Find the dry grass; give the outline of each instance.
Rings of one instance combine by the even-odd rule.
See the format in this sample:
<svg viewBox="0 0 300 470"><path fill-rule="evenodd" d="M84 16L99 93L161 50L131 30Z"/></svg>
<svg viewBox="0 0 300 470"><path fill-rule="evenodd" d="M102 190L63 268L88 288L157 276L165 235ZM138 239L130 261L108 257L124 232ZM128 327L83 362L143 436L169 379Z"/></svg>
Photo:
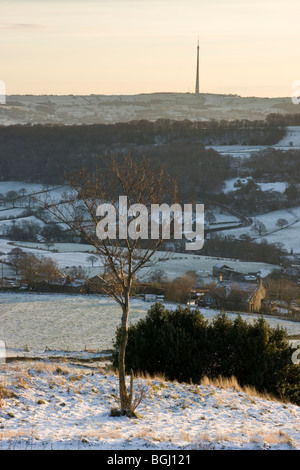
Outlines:
<svg viewBox="0 0 300 470"><path fill-rule="evenodd" d="M162 386L167 386L166 383L166 378L164 374L162 373L158 373L154 375L150 375L149 373L138 372L140 373L135 374L133 378L145 380L148 385L152 385L153 383L153 381L157 381Z"/></svg>
<svg viewBox="0 0 300 470"><path fill-rule="evenodd" d="M15 378L13 385L18 388L29 389L31 384L31 378L27 371L20 371Z"/></svg>
<svg viewBox="0 0 300 470"><path fill-rule="evenodd" d="M213 386L217 388L228 389L232 389L232 388L237 391L242 391L242 388L235 377L227 378L220 376L217 378L212 379L205 376L201 381L201 385L204 386Z"/></svg>
<svg viewBox="0 0 300 470"><path fill-rule="evenodd" d="M9 440L23 437L29 438L28 437L27 433L24 437L24 433L23 431L13 430L1 430L0 433L0 442L5 439L5 440Z"/></svg>
<svg viewBox="0 0 300 470"><path fill-rule="evenodd" d="M17 396L15 392L9 388L10 386L7 379L6 378L2 378L0 385L0 408L4 407L5 399L13 398L17 398Z"/></svg>
<svg viewBox="0 0 300 470"><path fill-rule="evenodd" d="M4 400L11 397L10 392L6 387L5 385L1 384L0 385L0 407L1 409L4 405Z"/></svg>
<svg viewBox="0 0 300 470"><path fill-rule="evenodd" d="M290 436L287 434L279 430L280 431L270 432L262 432L258 434L254 435L251 436L250 441L250 442L259 443L263 441L264 443L269 444L287 444L292 447L293 447L293 442Z"/></svg>
<svg viewBox="0 0 300 470"><path fill-rule="evenodd" d="M254 397L265 399L271 401L275 401L286 402L284 399L280 400L270 394L266 393L259 392L252 386L247 386L241 387L234 375L230 378L220 376L217 378L211 379L207 377L204 377L201 382L201 386L208 386L210 385L216 388L225 389L233 389L238 392L246 393L250 399Z"/></svg>
<svg viewBox="0 0 300 470"><path fill-rule="evenodd" d="M104 427L97 430L88 430L80 437L84 438L88 438L105 439L118 439L122 438L122 433L120 429Z"/></svg>

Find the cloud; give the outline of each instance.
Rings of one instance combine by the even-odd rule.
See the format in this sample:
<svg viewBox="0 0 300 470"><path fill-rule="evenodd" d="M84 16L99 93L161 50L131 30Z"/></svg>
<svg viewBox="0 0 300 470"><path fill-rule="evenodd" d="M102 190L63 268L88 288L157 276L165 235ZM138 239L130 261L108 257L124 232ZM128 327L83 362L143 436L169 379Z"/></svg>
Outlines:
<svg viewBox="0 0 300 470"><path fill-rule="evenodd" d="M0 23L0 30L6 30L13 31L17 30L26 31L40 31L46 29L45 25L29 23Z"/></svg>

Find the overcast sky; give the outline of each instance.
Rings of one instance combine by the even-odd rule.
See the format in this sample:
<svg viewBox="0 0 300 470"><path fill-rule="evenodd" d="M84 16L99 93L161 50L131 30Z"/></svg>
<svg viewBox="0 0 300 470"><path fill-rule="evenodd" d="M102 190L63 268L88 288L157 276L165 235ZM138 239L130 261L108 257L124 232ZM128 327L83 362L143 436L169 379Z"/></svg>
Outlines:
<svg viewBox="0 0 300 470"><path fill-rule="evenodd" d="M196 52L198 37L200 45L200 91L214 93L234 93L244 96L292 96L292 82L300 79L300 0L75 0L0 0L0 80L5 81L7 94L131 94L161 92L194 92L196 71Z"/></svg>

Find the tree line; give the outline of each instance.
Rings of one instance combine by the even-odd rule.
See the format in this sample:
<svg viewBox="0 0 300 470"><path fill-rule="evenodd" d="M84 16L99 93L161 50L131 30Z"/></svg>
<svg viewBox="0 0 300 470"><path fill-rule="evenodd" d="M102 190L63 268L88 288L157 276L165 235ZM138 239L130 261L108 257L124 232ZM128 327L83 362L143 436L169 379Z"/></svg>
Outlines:
<svg viewBox="0 0 300 470"><path fill-rule="evenodd" d="M244 160L240 166L239 171L241 178L245 175L249 176L249 174L255 179L260 179L263 181L267 174L269 181L287 181L296 183L300 183L300 177L299 173L300 167L300 150L291 148L287 151L270 148L259 152L254 152L248 159Z"/></svg>
<svg viewBox="0 0 300 470"><path fill-rule="evenodd" d="M178 121L160 119L154 122L144 120L115 124L75 125L70 126L58 125L26 125L0 126L0 175L5 180L13 179L31 182L39 182L49 184L58 184L62 182L66 173L87 166L91 171L98 163L97 155L125 152L145 155L155 162L159 159L175 162L178 157L174 154L180 142L181 160L185 161L190 152L194 153L194 148L197 143L198 153L203 156L204 160L210 155L205 152L205 145L236 143L270 145L277 142L284 134L284 129L266 121L206 121L194 122L186 120ZM187 163L185 171L189 172Z"/></svg>
<svg viewBox="0 0 300 470"><path fill-rule="evenodd" d="M266 117L266 121L269 125L282 126L299 126L300 124L300 113L288 114L275 113L271 113Z"/></svg>
<svg viewBox="0 0 300 470"><path fill-rule="evenodd" d="M230 235L226 236L222 234L214 234L211 238L206 239L203 247L201 251L201 255L238 259L245 261L268 263L278 265L285 259L287 252L280 243L269 243L265 238L259 243L253 242L248 235L242 236L238 239L236 239Z"/></svg>

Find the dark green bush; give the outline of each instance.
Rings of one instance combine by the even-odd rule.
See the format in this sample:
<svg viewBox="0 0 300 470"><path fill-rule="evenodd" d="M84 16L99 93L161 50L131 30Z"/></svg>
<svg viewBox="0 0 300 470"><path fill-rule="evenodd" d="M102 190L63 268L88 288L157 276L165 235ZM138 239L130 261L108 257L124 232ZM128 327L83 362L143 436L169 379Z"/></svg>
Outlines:
<svg viewBox="0 0 300 470"><path fill-rule="evenodd" d="M271 393L278 396L284 396L300 404L299 388L300 380L300 367L291 363L291 357L294 350L289 344L287 334L283 329L270 327L262 317L253 322L247 322L238 315L234 320L229 319L223 312L218 315L209 323L199 311L178 306L175 310L169 311L161 303L156 303L149 310L145 318L130 326L126 354L126 367L128 371L148 373L152 375L162 373L170 380L198 383L205 376L210 378L235 376L240 384L254 386L258 391ZM117 368L117 354L119 337L120 333L117 329L113 355L113 364Z"/></svg>

